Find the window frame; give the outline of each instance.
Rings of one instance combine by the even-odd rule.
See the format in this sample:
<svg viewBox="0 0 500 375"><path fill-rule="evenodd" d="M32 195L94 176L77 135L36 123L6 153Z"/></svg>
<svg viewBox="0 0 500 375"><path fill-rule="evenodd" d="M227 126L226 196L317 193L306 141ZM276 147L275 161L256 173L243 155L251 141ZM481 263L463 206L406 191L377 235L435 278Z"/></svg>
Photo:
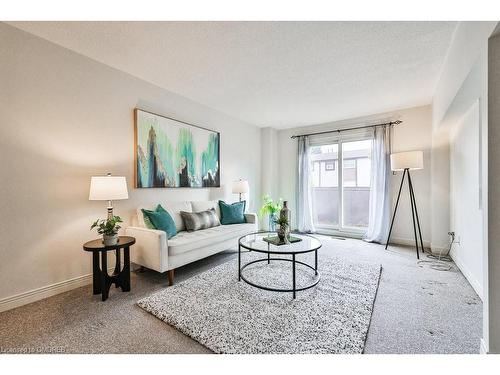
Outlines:
<svg viewBox="0 0 500 375"><path fill-rule="evenodd" d="M330 160L325 161L325 171L335 171L335 161L333 158L330 162ZM328 167L331 166L331 168Z"/></svg>

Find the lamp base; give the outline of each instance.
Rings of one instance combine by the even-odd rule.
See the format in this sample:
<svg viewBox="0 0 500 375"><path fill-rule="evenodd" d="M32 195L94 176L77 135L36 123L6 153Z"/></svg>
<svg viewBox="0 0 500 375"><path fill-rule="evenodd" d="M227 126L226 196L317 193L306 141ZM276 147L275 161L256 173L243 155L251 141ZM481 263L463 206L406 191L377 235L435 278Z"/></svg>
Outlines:
<svg viewBox="0 0 500 375"><path fill-rule="evenodd" d="M112 202L110 201L108 202L107 213L107 219L110 220L112 219L114 215L113 213L113 209Z"/></svg>
<svg viewBox="0 0 500 375"><path fill-rule="evenodd" d="M419 247L418 238L420 239L420 244L421 252L424 253L424 249L421 232L420 224L415 196L409 168L405 168L403 173L396 203L392 217L391 223L388 236L385 247L386 251L389 244L391 235L398 206L401 194L402 187L404 182L405 176L407 176L408 180L409 195L411 206L413 226L417 259L419 259ZM417 237L417 227L418 229L418 237Z"/></svg>

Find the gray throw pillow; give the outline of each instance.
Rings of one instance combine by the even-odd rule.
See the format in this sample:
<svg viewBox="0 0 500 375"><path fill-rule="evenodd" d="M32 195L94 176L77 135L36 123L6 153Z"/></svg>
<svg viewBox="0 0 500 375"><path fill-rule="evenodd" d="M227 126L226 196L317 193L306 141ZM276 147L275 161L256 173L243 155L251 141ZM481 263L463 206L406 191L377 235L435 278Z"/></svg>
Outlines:
<svg viewBox="0 0 500 375"><path fill-rule="evenodd" d="M182 218L188 232L215 227L221 225L213 207L212 209L200 212L189 212L181 211L180 214Z"/></svg>

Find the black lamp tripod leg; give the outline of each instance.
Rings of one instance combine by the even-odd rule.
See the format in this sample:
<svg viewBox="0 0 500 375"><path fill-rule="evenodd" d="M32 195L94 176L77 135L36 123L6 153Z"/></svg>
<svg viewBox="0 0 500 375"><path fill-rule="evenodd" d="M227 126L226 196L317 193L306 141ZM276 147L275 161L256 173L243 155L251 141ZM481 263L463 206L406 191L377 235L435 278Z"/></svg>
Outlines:
<svg viewBox="0 0 500 375"><path fill-rule="evenodd" d="M403 174L400 185L397 199L393 214L389 232L388 237L386 243L385 249L387 250L391 234L392 231L395 218L399 202L402 188L406 172L407 172L406 168L403 173Z"/></svg>
<svg viewBox="0 0 500 375"><path fill-rule="evenodd" d="M414 235L416 250L417 259L419 259L419 247L417 237L416 227L415 218L415 214L413 202L413 198L411 190L411 189L409 186L409 191L411 204L412 218L413 223ZM411 186L410 184L408 185Z"/></svg>
<svg viewBox="0 0 500 375"><path fill-rule="evenodd" d="M408 179L409 181L410 191L412 199L412 204L414 205L415 211L415 216L416 216L418 232L419 236L421 249L422 253L424 253L424 249L419 220L415 195L411 178L409 171L408 173Z"/></svg>

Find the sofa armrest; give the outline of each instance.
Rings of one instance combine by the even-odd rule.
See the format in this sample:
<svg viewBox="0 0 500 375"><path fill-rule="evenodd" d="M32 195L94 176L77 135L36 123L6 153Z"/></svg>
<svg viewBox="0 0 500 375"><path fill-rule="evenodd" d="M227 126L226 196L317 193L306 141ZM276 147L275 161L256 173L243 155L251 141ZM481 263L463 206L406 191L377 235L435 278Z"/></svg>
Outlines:
<svg viewBox="0 0 500 375"><path fill-rule="evenodd" d="M168 270L168 242L166 233L164 231L145 228L143 227L127 227L125 230L125 234L136 238L136 244L131 249L130 257L132 262L153 270L160 272L164 272Z"/></svg>
<svg viewBox="0 0 500 375"><path fill-rule="evenodd" d="M258 223L258 221L257 214L253 213L245 213L244 215L247 223L251 223L254 224Z"/></svg>

